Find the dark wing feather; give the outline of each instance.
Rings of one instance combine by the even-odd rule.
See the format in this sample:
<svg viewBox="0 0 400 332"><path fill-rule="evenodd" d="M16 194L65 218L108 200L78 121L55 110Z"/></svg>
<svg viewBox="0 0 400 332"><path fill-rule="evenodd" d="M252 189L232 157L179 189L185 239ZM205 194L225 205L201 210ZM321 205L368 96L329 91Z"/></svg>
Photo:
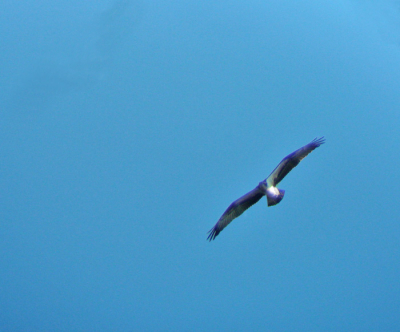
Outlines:
<svg viewBox="0 0 400 332"><path fill-rule="evenodd" d="M305 158L308 154L325 142L324 136L318 139L316 138L308 144L290 154L283 159L279 164L272 172L266 180L267 180L268 185L276 186L291 170L299 164L301 160Z"/></svg>
<svg viewBox="0 0 400 332"><path fill-rule="evenodd" d="M208 232L209 234L207 240L211 241L234 219L241 215L243 212L256 203L264 196L257 187L251 191L238 199L231 204L223 214L213 228Z"/></svg>

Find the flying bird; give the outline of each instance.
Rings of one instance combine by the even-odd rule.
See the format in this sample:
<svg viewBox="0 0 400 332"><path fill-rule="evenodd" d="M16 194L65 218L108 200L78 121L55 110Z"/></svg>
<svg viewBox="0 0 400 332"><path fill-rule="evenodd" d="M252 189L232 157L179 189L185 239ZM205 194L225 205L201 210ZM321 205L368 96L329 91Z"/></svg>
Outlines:
<svg viewBox="0 0 400 332"><path fill-rule="evenodd" d="M226 210L212 229L208 232L209 234L207 240L211 241L231 222L242 214L246 210L256 203L265 195L267 199L268 206L272 206L278 204L283 198L286 190L278 189L277 186L290 171L295 167L311 152L325 142L324 136L320 138L316 138L308 144L295 151L284 158L266 179L260 182L255 188L232 203Z"/></svg>

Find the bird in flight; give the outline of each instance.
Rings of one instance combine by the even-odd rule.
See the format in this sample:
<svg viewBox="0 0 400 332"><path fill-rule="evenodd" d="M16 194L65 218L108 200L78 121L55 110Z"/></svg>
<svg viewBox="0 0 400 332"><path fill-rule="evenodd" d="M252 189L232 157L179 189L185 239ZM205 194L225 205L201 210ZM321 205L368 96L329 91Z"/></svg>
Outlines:
<svg viewBox="0 0 400 332"><path fill-rule="evenodd" d="M324 136L320 138L316 139L285 157L265 180L261 181L255 188L232 203L226 210L212 229L208 233L207 240L211 241L231 222L242 214L246 210L256 203L264 196L266 196L269 207L277 204L284 198L285 190L277 189L277 184L281 182L286 175L295 167L311 152L325 142Z"/></svg>

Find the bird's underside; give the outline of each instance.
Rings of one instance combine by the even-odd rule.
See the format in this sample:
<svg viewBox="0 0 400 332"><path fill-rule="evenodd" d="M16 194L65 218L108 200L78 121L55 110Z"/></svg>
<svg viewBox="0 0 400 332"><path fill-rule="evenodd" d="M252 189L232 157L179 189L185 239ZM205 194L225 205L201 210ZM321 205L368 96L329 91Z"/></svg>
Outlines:
<svg viewBox="0 0 400 332"><path fill-rule="evenodd" d="M233 220L241 215L246 210L259 201L263 196L267 197L268 206L272 206L277 204L284 198L285 191L276 187L280 181L312 151L325 142L324 136L323 138L315 139L308 144L290 154L284 158L265 180L261 181L255 188L232 203L226 210L212 229L208 232L209 234L207 238L209 241L214 240L217 235Z"/></svg>

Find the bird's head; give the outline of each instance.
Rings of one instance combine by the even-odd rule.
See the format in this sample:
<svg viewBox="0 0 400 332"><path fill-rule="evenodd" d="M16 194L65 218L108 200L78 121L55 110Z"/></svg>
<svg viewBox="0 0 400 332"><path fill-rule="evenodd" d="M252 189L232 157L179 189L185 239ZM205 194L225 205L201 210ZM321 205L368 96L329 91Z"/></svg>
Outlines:
<svg viewBox="0 0 400 332"><path fill-rule="evenodd" d="M261 182L259 182L258 188L265 194L267 190L268 186L266 181L265 180Z"/></svg>

